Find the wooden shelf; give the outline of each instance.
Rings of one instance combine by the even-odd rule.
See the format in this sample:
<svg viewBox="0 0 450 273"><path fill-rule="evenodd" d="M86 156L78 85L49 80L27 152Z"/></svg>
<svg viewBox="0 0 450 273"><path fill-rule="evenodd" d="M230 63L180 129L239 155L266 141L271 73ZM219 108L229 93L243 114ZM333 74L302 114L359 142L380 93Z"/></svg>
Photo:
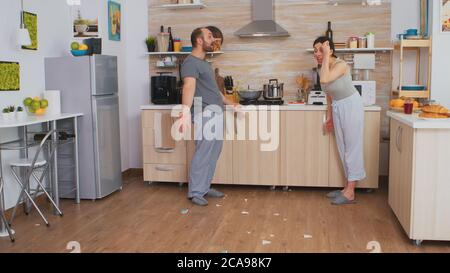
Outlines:
<svg viewBox="0 0 450 273"><path fill-rule="evenodd" d="M416 91L406 90L395 90L391 93L399 97L420 98L430 98L431 74L431 70L432 42L431 38L429 39L424 39L418 40L410 39L412 40L403 39L397 42L394 47L395 49L400 51L399 70L399 82L398 86L402 87L405 86L404 83L403 66L406 64L404 59L406 50L411 50L416 51L416 55L415 59L416 63L415 84L420 85L421 81L421 52L424 47L428 52L427 56L428 62L427 67L428 65L427 77L425 85L427 90Z"/></svg>
<svg viewBox="0 0 450 273"><path fill-rule="evenodd" d="M429 98L429 94L430 94L428 90L418 91L403 90L401 91L397 90L393 90L392 92L399 97L416 98Z"/></svg>
<svg viewBox="0 0 450 273"><path fill-rule="evenodd" d="M338 53L376 53L378 52L383 53L390 52L394 50L394 48L354 48L356 49L350 48L336 48L335 52ZM314 49L307 49L307 52L311 52L310 53L314 52Z"/></svg>
<svg viewBox="0 0 450 273"><path fill-rule="evenodd" d="M206 5L202 3L198 3L200 4L171 4L163 5L162 7L164 8L177 10L180 9L201 9L206 8Z"/></svg>
<svg viewBox="0 0 450 273"><path fill-rule="evenodd" d="M193 52L147 52L146 55L153 56L186 56L192 53ZM215 52L208 52L207 55L211 57L213 57L216 55L220 55L225 53L222 51L217 51Z"/></svg>
<svg viewBox="0 0 450 273"><path fill-rule="evenodd" d="M404 39L402 40L401 40L395 44L395 49L399 49L400 47L407 48L426 48L431 47L431 40L410 40Z"/></svg>

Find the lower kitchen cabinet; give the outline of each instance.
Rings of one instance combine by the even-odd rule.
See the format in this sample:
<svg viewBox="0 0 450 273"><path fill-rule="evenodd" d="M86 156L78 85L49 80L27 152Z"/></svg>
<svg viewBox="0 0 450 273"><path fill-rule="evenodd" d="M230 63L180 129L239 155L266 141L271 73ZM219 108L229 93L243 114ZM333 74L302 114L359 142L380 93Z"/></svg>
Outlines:
<svg viewBox="0 0 450 273"><path fill-rule="evenodd" d="M279 146L280 142L280 130L271 131L276 127L281 128L280 123L280 112L274 113L276 115L273 124L271 121L271 112L269 111L267 120L265 125L269 132L273 132L272 139L261 140L260 135L261 131L259 122L257 127L258 135L258 140L251 140L250 127L251 114L258 118L261 114L258 110L245 114L246 117L236 118L236 140L233 141L233 178L234 184L257 185L268 185L273 186L280 185L280 150ZM264 150L269 143L274 144L274 150ZM239 135L243 136L245 131L245 140L238 140Z"/></svg>
<svg viewBox="0 0 450 273"><path fill-rule="evenodd" d="M366 175L366 178L357 184L357 188L378 188L379 182L379 166L380 120L380 112L376 111L365 111L365 118L364 141L364 159ZM334 134L330 134L330 157L328 175L329 173L329 187L342 187L345 185L346 181L341 160L339 154Z"/></svg>
<svg viewBox="0 0 450 273"><path fill-rule="evenodd" d="M416 129L391 117L390 134L389 198L388 196L390 206L410 239L417 240L414 242L419 243L423 240L450 240L450 173L447 168L450 161L450 129Z"/></svg>
<svg viewBox="0 0 450 273"><path fill-rule="evenodd" d="M281 149L281 184L287 186L305 186L326 187L329 183L329 161L330 145L329 134L324 134L323 127L323 120L326 114L326 111L284 111L281 116L282 120Z"/></svg>
<svg viewBox="0 0 450 273"><path fill-rule="evenodd" d="M244 118L234 118L232 127L234 139L230 140L225 137L222 152L216 166L213 184L230 184L284 186L333 187L340 187L344 185L345 181L333 134L324 134L322 127L325 111L282 111L272 119L269 114L265 127L272 133L261 137L258 123L256 137L254 141L249 131L249 119L253 116L247 111ZM191 160L195 149L194 141L178 141L173 151L159 151L154 148L153 132L154 128L153 117L156 112L167 113L171 110L144 110L142 114L144 177L145 181L187 182ZM365 188L378 188L378 172L380 111L367 111L365 129L365 161L367 178L357 186ZM262 114L257 111L253 111L254 118ZM267 151L269 142L274 149ZM238 137L245 131L243 141ZM280 129L274 131L276 122Z"/></svg>

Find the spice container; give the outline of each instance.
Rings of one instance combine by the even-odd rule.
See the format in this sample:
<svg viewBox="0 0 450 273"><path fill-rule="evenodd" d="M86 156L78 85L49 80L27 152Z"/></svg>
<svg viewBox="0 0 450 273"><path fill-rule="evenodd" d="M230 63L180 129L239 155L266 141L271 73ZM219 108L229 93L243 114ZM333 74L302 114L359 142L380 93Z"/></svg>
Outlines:
<svg viewBox="0 0 450 273"><path fill-rule="evenodd" d="M358 40L358 48L367 48L367 38L365 37L359 37Z"/></svg>
<svg viewBox="0 0 450 273"><path fill-rule="evenodd" d="M349 48L353 49L358 48L358 37L350 37L348 41L348 44Z"/></svg>
<svg viewBox="0 0 450 273"><path fill-rule="evenodd" d="M370 32L366 34L367 42L367 48L375 48L375 37L374 33Z"/></svg>
<svg viewBox="0 0 450 273"><path fill-rule="evenodd" d="M180 52L182 47L181 40L182 39L176 38L174 40L174 52Z"/></svg>

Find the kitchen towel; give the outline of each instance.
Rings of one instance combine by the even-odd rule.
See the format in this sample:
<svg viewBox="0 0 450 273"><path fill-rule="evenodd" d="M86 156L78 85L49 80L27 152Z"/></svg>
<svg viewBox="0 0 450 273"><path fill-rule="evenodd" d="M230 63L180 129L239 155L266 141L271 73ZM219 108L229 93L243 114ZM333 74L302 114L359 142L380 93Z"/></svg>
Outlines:
<svg viewBox="0 0 450 273"><path fill-rule="evenodd" d="M60 91L58 90L48 90L44 91L44 97L48 102L48 106L46 112L47 115L60 115L61 113L61 108Z"/></svg>
<svg viewBox="0 0 450 273"><path fill-rule="evenodd" d="M173 124L173 120L170 113L155 113L154 118L154 141L155 149L171 150L175 149L175 141L171 134L171 129Z"/></svg>

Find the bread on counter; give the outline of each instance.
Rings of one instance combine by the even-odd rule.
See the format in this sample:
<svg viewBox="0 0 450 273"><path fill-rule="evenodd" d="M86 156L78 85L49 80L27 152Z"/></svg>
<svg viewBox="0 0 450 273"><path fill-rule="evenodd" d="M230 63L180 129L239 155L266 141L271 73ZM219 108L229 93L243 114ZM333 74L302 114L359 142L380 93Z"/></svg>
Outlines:
<svg viewBox="0 0 450 273"><path fill-rule="evenodd" d="M449 110L444 107L440 105L427 105L422 108L422 111L426 113L442 114L446 114L449 113Z"/></svg>
<svg viewBox="0 0 450 273"><path fill-rule="evenodd" d="M419 117L424 118L434 118L438 119L443 118L449 118L449 114L429 113L431 112L423 112L419 114Z"/></svg>

